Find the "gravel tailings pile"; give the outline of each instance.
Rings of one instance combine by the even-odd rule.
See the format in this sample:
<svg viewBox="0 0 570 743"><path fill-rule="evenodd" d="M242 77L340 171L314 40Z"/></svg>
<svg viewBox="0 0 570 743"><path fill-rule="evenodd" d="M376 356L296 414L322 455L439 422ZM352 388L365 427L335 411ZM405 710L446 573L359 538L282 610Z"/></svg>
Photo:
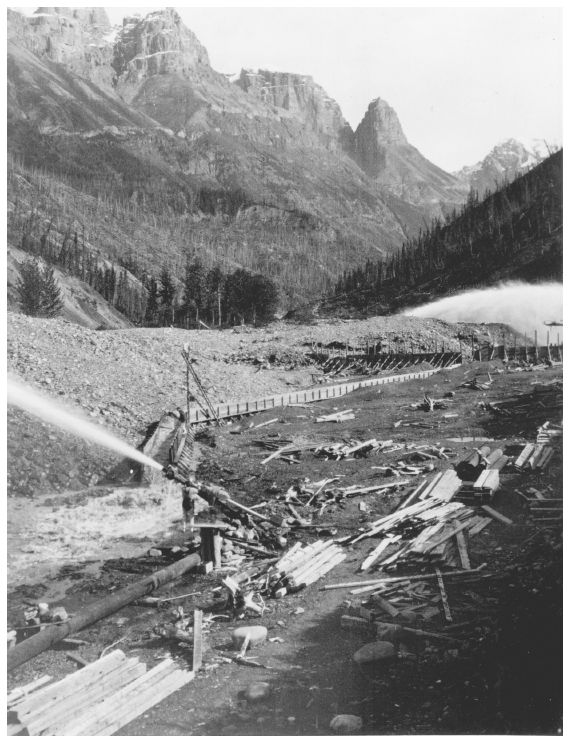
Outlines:
<svg viewBox="0 0 570 743"><path fill-rule="evenodd" d="M185 372L181 351L184 343L189 342L191 355L196 359L196 369L214 402L245 400L311 386L310 366L293 363L309 350L312 343L349 342L353 344L368 339L404 340L418 349L436 341L451 349L459 349L457 337L463 326L399 315L358 321L329 320L306 326L279 322L265 328L246 327L217 331L150 328L98 331L84 328L60 319L43 320L8 312L7 331L8 373L40 390L71 410L107 428L131 444L139 445L147 426L166 411L185 404ZM116 457L10 406L8 413L8 491L10 495L46 494L68 489L77 490L94 484L120 460ZM234 362L235 358L276 359L267 369L251 363Z"/></svg>

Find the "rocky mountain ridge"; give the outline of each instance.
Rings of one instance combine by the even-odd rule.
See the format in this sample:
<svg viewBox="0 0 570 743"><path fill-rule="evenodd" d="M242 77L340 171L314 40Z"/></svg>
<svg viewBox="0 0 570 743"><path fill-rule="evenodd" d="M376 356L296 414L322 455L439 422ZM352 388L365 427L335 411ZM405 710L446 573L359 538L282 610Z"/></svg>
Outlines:
<svg viewBox="0 0 570 743"><path fill-rule="evenodd" d="M396 113L385 100L379 98L371 102L365 115L355 133L355 151L356 159L363 171L373 179L404 200L428 209L433 217L449 211L451 204L460 203L463 199L462 189L455 178L430 162L414 147L408 142Z"/></svg>
<svg viewBox="0 0 570 743"><path fill-rule="evenodd" d="M530 151L520 142L512 138L508 138L497 144L485 158L474 165L464 167L453 174L465 188L477 190L482 198L486 190L493 191L506 180L510 182L517 176L536 166L543 159Z"/></svg>
<svg viewBox="0 0 570 743"><path fill-rule="evenodd" d="M364 172L374 170L379 158L370 143L359 146L359 156L355 158L357 137L343 117L340 107L311 77L263 70L243 70L233 83L211 68L207 51L192 32L185 27L175 10L170 8L143 17L125 17L122 28L112 30L103 9L41 8L30 17L10 11L10 37L41 58L55 62L91 81L182 138L198 139L206 131L241 137L278 149L291 144L344 152L355 159ZM397 196L406 198L407 190L394 188L395 176L379 181ZM418 157L414 167L407 170L408 181L418 172ZM412 203L422 204L421 188L417 188ZM448 187L453 191L453 180L449 175L443 188ZM449 201L459 201L462 197L453 193L447 196ZM407 153L394 159L393 171ZM383 141L383 145L402 144Z"/></svg>
<svg viewBox="0 0 570 743"><path fill-rule="evenodd" d="M37 167L50 181L65 180L53 191L69 202L69 188L78 188L89 198L71 199L81 210L73 214L77 230L88 224L91 239L104 232L96 223L105 210L89 206L90 197L127 211L116 220L116 246L109 253L108 240L102 253L113 260L135 248L141 268L155 276L166 262L180 274L188 249L206 260L265 273L281 283L287 296L311 296L323 292L348 266L391 253L435 217L446 214L464 201L468 187L427 160L408 142L395 111L382 99L373 101L355 133L347 123L338 104L308 75L246 69L232 77L213 71L205 48L172 8L124 19L122 27L112 29L103 8L40 8L31 16L9 10L8 54L8 146L31 175ZM64 203L53 199L26 199L48 225L55 209L68 214ZM148 225L134 244L127 224L135 218ZM169 240L156 239L157 225L166 226Z"/></svg>

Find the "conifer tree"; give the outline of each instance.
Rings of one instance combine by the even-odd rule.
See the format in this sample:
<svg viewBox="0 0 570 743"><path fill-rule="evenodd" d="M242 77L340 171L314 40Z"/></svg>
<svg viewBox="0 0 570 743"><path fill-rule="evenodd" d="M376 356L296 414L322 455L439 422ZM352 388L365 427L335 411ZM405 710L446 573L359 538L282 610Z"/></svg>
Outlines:
<svg viewBox="0 0 570 743"><path fill-rule="evenodd" d="M64 306L59 286L55 276L53 267L46 265L42 268L37 259L32 259L23 264L20 269L20 277L17 285L17 289L20 295L20 305L25 314L36 317L55 317L60 314Z"/></svg>
<svg viewBox="0 0 570 743"><path fill-rule="evenodd" d="M151 277L148 284L148 294L145 313L145 322L151 325L156 323L159 307L159 289L157 280L153 277Z"/></svg>
<svg viewBox="0 0 570 743"><path fill-rule="evenodd" d="M52 266L45 265L42 272L42 294L41 298L42 304L42 316L50 318L58 316L63 309L64 303L56 277Z"/></svg>
<svg viewBox="0 0 570 743"><path fill-rule="evenodd" d="M40 317L41 309L42 272L38 261L33 259L28 259L20 268L20 276L16 287L20 296L20 307L24 313L33 317Z"/></svg>
<svg viewBox="0 0 570 743"><path fill-rule="evenodd" d="M161 285L159 293L163 308L165 311L170 313L170 322L174 322L174 309L173 305L176 289L171 273L167 267L163 267L160 276L160 283Z"/></svg>

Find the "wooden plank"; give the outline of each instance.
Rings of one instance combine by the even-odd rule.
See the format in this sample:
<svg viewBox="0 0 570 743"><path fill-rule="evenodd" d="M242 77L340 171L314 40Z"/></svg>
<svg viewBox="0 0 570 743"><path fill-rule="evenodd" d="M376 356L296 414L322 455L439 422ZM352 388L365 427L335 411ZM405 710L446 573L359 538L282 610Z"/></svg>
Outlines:
<svg viewBox="0 0 570 743"><path fill-rule="evenodd" d="M303 586L308 584L313 576L316 575L320 576L325 568L330 565L339 562L339 557L345 555L340 547L336 546L336 548L312 563L307 569L298 574L290 584L293 588Z"/></svg>
<svg viewBox="0 0 570 743"><path fill-rule="evenodd" d="M303 583L305 578L333 558L337 553L342 552L341 548L336 544L332 544L329 548L312 557L309 561L300 567L295 572L287 574L288 583L292 586L298 586Z"/></svg>
<svg viewBox="0 0 570 743"><path fill-rule="evenodd" d="M114 670L100 681L75 693L49 708L39 713L29 713L24 716L19 716L19 721L27 725L29 735L37 735L44 731L50 726L76 715L81 711L92 707L96 703L122 688L130 682L144 675L146 671L146 665L139 662L137 658L130 658L122 666Z"/></svg>
<svg viewBox="0 0 570 743"><path fill-rule="evenodd" d="M419 500L424 500L430 496L434 488L444 475L441 472L434 476L434 477L419 497Z"/></svg>
<svg viewBox="0 0 570 743"><path fill-rule="evenodd" d="M51 681L53 677L48 675L45 675L24 686L18 687L12 690L7 697L7 705L12 707L12 705L40 687Z"/></svg>
<svg viewBox="0 0 570 743"><path fill-rule="evenodd" d="M475 491L481 490L483 488L491 489L493 492L498 489L500 481L498 469L493 470L489 469L482 472L474 483L473 487Z"/></svg>
<svg viewBox="0 0 570 743"><path fill-rule="evenodd" d="M489 506L488 505L484 505L480 508L497 520L503 523L510 525L514 523L512 520L506 517Z"/></svg>
<svg viewBox="0 0 570 743"><path fill-rule="evenodd" d="M101 659L53 684L46 688L40 690L33 695L26 698L20 703L14 706L17 712L24 714L34 711L38 713L83 688L96 683L113 669L126 662L126 655L120 650L116 650Z"/></svg>
<svg viewBox="0 0 570 743"><path fill-rule="evenodd" d="M437 578L436 574L427 574L423 573L421 574L387 577L380 576L374 579L370 579L363 581L338 584L331 584L323 586L320 590L329 590L342 588L363 587L368 586L373 590L377 587L381 587L385 584L403 582L415 580L426 580L432 578ZM464 576L468 574L479 573L487 565L484 563L477 568L469 570L450 571L445 573L446 578Z"/></svg>
<svg viewBox="0 0 570 743"><path fill-rule="evenodd" d="M331 560L326 563L304 580L303 587L310 585L319 579L341 562L345 560L347 557L346 553L340 552L333 556Z"/></svg>
<svg viewBox="0 0 570 743"><path fill-rule="evenodd" d="M445 587L440 569L436 567L435 570L437 577L438 582L444 610L446 621L452 622L452 618L449 606L448 599Z"/></svg>
<svg viewBox="0 0 570 743"><path fill-rule="evenodd" d="M482 517L477 523L468 530L469 536L473 536L478 533L483 529L490 523L494 520L490 517Z"/></svg>
<svg viewBox="0 0 570 743"><path fill-rule="evenodd" d="M163 679L170 675L177 667L173 659L169 658L163 661L145 674L108 697L94 705L74 719L54 724L49 730L51 735L83 735L85 730L91 726L106 713L113 713L116 709L120 710L125 702L134 694L142 694L151 689L161 685Z"/></svg>
<svg viewBox="0 0 570 743"><path fill-rule="evenodd" d="M194 678L194 672L180 670L176 670L162 682L160 686L154 686L143 694L137 693L127 700L122 707L113 714L107 714L89 729L83 732L82 735L110 736L129 722L135 719L186 684Z"/></svg>
<svg viewBox="0 0 570 743"><path fill-rule="evenodd" d="M464 525L462 525L454 519L454 527L461 526L460 530L456 532L456 538L458 550L461 562L463 569L468 570L471 568L467 549L467 545L464 532Z"/></svg>
<svg viewBox="0 0 570 743"><path fill-rule="evenodd" d="M523 450L517 459L514 464L515 468L522 468L527 461L531 455L534 449L534 444L527 444L523 449Z"/></svg>
<svg viewBox="0 0 570 743"><path fill-rule="evenodd" d="M387 537L381 540L380 542L372 551L363 562L359 570L364 571L371 567L379 558L382 553L384 552L388 545L400 538L400 536L396 537Z"/></svg>

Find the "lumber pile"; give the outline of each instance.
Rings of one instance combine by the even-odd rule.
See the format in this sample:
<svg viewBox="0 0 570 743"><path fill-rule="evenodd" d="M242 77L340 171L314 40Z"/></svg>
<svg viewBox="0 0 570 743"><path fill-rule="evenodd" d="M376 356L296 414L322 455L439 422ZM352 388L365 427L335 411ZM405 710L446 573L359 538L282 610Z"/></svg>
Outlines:
<svg viewBox="0 0 570 743"><path fill-rule="evenodd" d="M538 428L536 444L531 443L526 444L514 463L515 468L519 471L523 472L540 470L541 471L546 470L555 454L557 449L562 445L562 440L563 429L561 425L546 422Z"/></svg>
<svg viewBox="0 0 570 743"><path fill-rule="evenodd" d="M59 681L28 692L21 696L8 695L8 735L66 736L111 735L193 679L195 673L181 669L172 659L165 660L148 672L145 664L139 662L137 658L127 658L122 651L117 650Z"/></svg>
<svg viewBox="0 0 570 743"><path fill-rule="evenodd" d="M374 568L389 572L403 564L420 569L427 566L469 569L468 537L484 528L492 519L488 517L483 519L475 514L472 508L453 498L461 491L462 483L453 469L435 475L431 482L424 481L405 498L394 512L375 521L366 529L338 541L348 544L354 544L366 538L376 537L380 539L359 567L362 572ZM489 488L498 486L498 470L487 470L477 487L484 493L485 482L489 477Z"/></svg>
<svg viewBox="0 0 570 743"><path fill-rule="evenodd" d="M262 615L264 608L263 596L278 598L282 598L287 594L295 593L317 581L336 566L346 559L346 554L338 543L331 539L327 541L318 540L303 547L301 542L297 542L278 560L272 560L257 569L227 578L222 581L228 592L228 601L236 614L248 609Z"/></svg>

